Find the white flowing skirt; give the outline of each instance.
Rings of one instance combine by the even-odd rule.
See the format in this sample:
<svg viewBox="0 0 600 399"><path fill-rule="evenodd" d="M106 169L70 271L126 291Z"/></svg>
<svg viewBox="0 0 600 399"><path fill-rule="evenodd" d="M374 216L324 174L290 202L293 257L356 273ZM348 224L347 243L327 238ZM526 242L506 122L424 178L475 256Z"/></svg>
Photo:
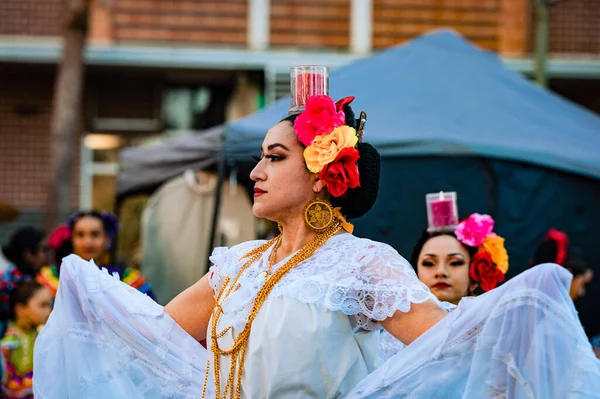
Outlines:
<svg viewBox="0 0 600 399"><path fill-rule="evenodd" d="M81 399L202 398L202 388L208 356L207 351L193 338L177 325L164 309L149 297L78 257L73 255L64 259L61 269L60 282L53 312L37 339L34 350L34 394L36 399L59 399L74 398Z"/></svg>
<svg viewBox="0 0 600 399"><path fill-rule="evenodd" d="M519 275L493 291L474 299L465 300L448 316L365 378L347 398L600 398L600 363L594 356L568 294L571 275L558 265L542 265ZM74 256L64 259L55 309L36 342L34 364L34 397L43 399L70 398L94 399L117 398L200 398L208 352L184 331L150 298ZM214 392L207 392L207 398L214 398Z"/></svg>
<svg viewBox="0 0 600 399"><path fill-rule="evenodd" d="M476 298L465 298L446 318L388 360L361 382L347 399L367 398L525 398L529 399L600 398L600 362L594 355L568 293L572 276L565 268L551 264L544 264L531 269L515 277L500 287Z"/></svg>

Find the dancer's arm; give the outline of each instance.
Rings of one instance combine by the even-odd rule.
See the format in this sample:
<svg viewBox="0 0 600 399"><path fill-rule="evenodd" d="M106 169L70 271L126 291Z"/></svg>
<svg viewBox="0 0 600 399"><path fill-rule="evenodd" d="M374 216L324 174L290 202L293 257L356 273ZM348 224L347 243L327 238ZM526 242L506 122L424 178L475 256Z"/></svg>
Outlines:
<svg viewBox="0 0 600 399"><path fill-rule="evenodd" d="M209 321L215 303L214 292L208 281L208 273L195 284L180 294L165 306L165 310L178 324L198 341L205 340Z"/></svg>
<svg viewBox="0 0 600 399"><path fill-rule="evenodd" d="M413 303L410 310L407 312L397 311L390 317L382 321L381 324L388 332L403 343L407 345L416 339L427 330L432 327L445 317L448 314L442 309L431 299L422 303Z"/></svg>

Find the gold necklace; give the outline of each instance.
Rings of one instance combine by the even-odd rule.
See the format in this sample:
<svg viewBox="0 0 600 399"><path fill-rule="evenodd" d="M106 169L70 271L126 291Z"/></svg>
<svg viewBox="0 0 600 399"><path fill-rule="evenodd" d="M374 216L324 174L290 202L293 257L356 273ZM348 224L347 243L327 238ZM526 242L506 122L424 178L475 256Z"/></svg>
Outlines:
<svg viewBox="0 0 600 399"><path fill-rule="evenodd" d="M275 244L270 259L269 274L272 267L277 249L281 242L281 235L275 238L244 255L241 259L249 259L241 268L231 283L227 276L216 299L216 303L213 309L211 325L211 348L213 352L215 391L217 399L226 399L228 395L232 399L241 399L241 384L244 362L245 352L250 334L252 324L258 312L275 286L287 272L314 254L327 240L341 229L342 225L337 218L331 225L306 244L289 260L269 277L268 277L263 286L258 292L254 301L244 329L238 335L230 349L222 349L217 341L233 328L229 326L217 334L217 326L223 312L221 306L222 300L239 288L238 281L240 277L248 267L261 257L269 247ZM220 356L230 356L231 362L226 385L223 393L221 396L220 375ZM210 359L207 363L202 395L205 399L210 369Z"/></svg>
<svg viewBox="0 0 600 399"><path fill-rule="evenodd" d="M266 278L271 275L272 268L273 268L276 263L276 255L279 248L281 244L282 238L280 234L275 240L275 244L269 257L269 265L267 270L260 273L257 277L258 278ZM248 254L247 254L241 259L248 256Z"/></svg>

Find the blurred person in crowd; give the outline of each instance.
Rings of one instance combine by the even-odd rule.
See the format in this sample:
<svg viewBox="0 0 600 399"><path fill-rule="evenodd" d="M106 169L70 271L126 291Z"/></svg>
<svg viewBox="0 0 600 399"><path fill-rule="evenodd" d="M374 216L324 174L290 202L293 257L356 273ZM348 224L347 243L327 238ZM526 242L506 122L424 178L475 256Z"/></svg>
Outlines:
<svg viewBox="0 0 600 399"><path fill-rule="evenodd" d="M4 201L0 198L0 223L4 223L11 222L17 219L20 215L20 211L15 207ZM4 272L10 263L3 252L2 248L0 248L0 273Z"/></svg>
<svg viewBox="0 0 600 399"><path fill-rule="evenodd" d="M530 261L531 266L549 262L558 264L564 267L572 273L573 277L569 294L574 301L584 296L586 291L586 286L593 280L593 271L587 264L581 255L574 249L569 247L569 241L568 236L565 232L551 228L546 234L541 242L536 249L533 256Z"/></svg>
<svg viewBox="0 0 600 399"><path fill-rule="evenodd" d="M47 262L47 248L44 241L44 233L39 229L32 227L23 227L16 231L11 237L7 245L3 248L3 252L10 263L0 276L0 334L4 332L9 316L9 295L16 287L20 282L29 280L33 278Z"/></svg>
<svg viewBox="0 0 600 399"><path fill-rule="evenodd" d="M48 240L49 246L53 249L55 264L42 268L37 278L39 282L49 289L53 296L56 296L60 274L60 263L62 258L72 253L88 261L92 260L98 267L105 268L111 275L117 273L122 281L154 299L154 295L149 284L139 270L131 267L123 267L113 262L111 253L119 227L118 218L113 214L108 212L91 210L93 211L77 212L70 216L65 225L61 225L53 231Z"/></svg>
<svg viewBox="0 0 600 399"><path fill-rule="evenodd" d="M10 322L5 334L0 343L3 360L2 365L2 390L5 398L10 399L16 398L25 399L33 399L33 393L32 386L34 345L40 329L46 323L52 309L52 296L47 289L34 280L29 280L19 284L10 294Z"/></svg>
<svg viewBox="0 0 600 399"><path fill-rule="evenodd" d="M552 227L546 234L536 249L533 256L530 260L530 265L533 266L543 263L552 262L560 265L564 267L573 275L570 287L569 296L575 301L586 295L586 286L593 280L594 274L583 257L576 248L570 247L568 235L565 232ZM597 357L600 358L600 335L591 338L592 346Z"/></svg>
<svg viewBox="0 0 600 399"><path fill-rule="evenodd" d="M600 359L600 334L598 334L591 339L591 343L595 354L596 354L596 357Z"/></svg>

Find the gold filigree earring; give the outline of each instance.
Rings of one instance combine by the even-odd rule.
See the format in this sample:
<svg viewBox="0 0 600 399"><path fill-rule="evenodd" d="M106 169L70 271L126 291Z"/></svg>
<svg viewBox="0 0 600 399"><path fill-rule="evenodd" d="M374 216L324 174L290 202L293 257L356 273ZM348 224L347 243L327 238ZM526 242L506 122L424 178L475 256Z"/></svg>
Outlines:
<svg viewBox="0 0 600 399"><path fill-rule="evenodd" d="M334 221L334 211L332 205L327 201L320 199L311 200L305 207L303 214L305 223L309 229L318 233L323 231L329 227Z"/></svg>

